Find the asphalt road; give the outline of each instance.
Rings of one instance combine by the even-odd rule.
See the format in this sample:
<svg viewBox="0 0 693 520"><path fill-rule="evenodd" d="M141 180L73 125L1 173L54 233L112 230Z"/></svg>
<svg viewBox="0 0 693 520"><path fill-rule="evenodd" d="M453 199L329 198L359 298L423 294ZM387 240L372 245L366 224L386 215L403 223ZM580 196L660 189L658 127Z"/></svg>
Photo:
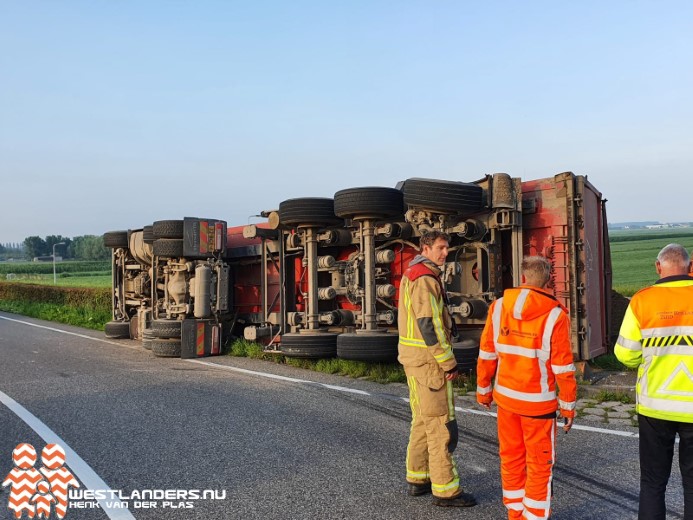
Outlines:
<svg viewBox="0 0 693 520"><path fill-rule="evenodd" d="M202 362L155 358L135 342L107 340L99 333L0 312L0 477L4 478L13 467L11 452L18 443L29 442L39 450L49 441L68 447L67 465L85 487L119 493L127 499L127 509L69 509L66 518L209 519L366 519L437 518L503 519L494 418L467 403L459 403L460 443L455 454L464 488L477 496L480 505L466 510L433 507L430 496L413 498L406 496L403 467L410 417L405 384L384 385L311 372L272 363L226 357L206 358ZM631 519L637 517L638 451L633 429L623 428L624 437L613 430L579 430L560 435L554 481L554 519ZM669 518L682 518L683 505L680 475L675 462L668 494ZM0 494L0 519L10 518L7 487ZM215 499L191 499L194 490L212 490ZM91 507L97 502L89 496L70 503ZM153 500L137 500L137 494L158 493ZM161 497L165 490L179 498Z"/></svg>

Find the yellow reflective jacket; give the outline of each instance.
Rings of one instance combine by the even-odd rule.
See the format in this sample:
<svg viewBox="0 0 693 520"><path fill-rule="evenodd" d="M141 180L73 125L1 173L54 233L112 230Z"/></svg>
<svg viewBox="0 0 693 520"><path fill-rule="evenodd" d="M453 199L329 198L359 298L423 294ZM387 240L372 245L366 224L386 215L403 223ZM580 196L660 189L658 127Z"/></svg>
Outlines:
<svg viewBox="0 0 693 520"><path fill-rule="evenodd" d="M617 358L628 367L638 367L637 392L637 413L654 418L680 422L693 423L693 277L683 275L664 278L634 295L626 311L614 352Z"/></svg>
<svg viewBox="0 0 693 520"><path fill-rule="evenodd" d="M399 291L398 319L399 339L399 363L408 368L423 367L438 368L441 373L455 369L457 365L452 349L451 340L452 319L446 304L444 290L440 281L440 269L422 256L417 256L403 275Z"/></svg>

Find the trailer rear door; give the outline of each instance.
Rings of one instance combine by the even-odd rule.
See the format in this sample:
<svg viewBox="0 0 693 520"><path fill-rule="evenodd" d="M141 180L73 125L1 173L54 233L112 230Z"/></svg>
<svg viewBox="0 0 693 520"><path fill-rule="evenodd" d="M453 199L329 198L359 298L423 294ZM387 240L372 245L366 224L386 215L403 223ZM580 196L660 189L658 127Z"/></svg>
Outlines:
<svg viewBox="0 0 693 520"><path fill-rule="evenodd" d="M565 172L552 177L522 183L523 203L523 255L545 255L552 264L552 285L555 296L569 309L571 321L571 334L575 360L588 360L607 352L610 326L611 266L605 207L601 194L584 177Z"/></svg>

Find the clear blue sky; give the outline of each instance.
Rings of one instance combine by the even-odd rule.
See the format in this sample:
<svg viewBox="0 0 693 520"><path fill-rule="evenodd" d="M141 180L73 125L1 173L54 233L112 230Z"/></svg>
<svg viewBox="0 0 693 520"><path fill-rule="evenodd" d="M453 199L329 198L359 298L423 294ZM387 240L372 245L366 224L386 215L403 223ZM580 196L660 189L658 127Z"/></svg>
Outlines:
<svg viewBox="0 0 693 520"><path fill-rule="evenodd" d="M198 216L226 219L231 225L247 223L250 215L277 207L282 200L302 196L331 196L340 189L358 186L390 186L410 176L472 181L499 170L530 180L569 170L585 175L606 196L609 220L693 220L691 202L693 163L693 2L376 1L72 1L0 0L0 242L21 241L27 236L100 234L109 230L140 227L154 220Z"/></svg>

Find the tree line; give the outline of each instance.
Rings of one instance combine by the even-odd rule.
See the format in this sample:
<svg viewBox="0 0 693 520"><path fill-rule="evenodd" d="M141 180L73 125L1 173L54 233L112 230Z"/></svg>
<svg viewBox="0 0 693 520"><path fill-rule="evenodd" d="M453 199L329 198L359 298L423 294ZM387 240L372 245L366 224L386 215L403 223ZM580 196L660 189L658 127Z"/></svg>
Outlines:
<svg viewBox="0 0 693 520"><path fill-rule="evenodd" d="M32 260L37 257L49 257L53 255L53 248L55 244L55 254L65 259L84 260L104 260L110 258L110 249L104 247L102 236L88 235L79 236L71 238L60 235L49 235L44 238L37 236L26 237L21 244L17 243L0 244L0 259L6 260L10 258Z"/></svg>

